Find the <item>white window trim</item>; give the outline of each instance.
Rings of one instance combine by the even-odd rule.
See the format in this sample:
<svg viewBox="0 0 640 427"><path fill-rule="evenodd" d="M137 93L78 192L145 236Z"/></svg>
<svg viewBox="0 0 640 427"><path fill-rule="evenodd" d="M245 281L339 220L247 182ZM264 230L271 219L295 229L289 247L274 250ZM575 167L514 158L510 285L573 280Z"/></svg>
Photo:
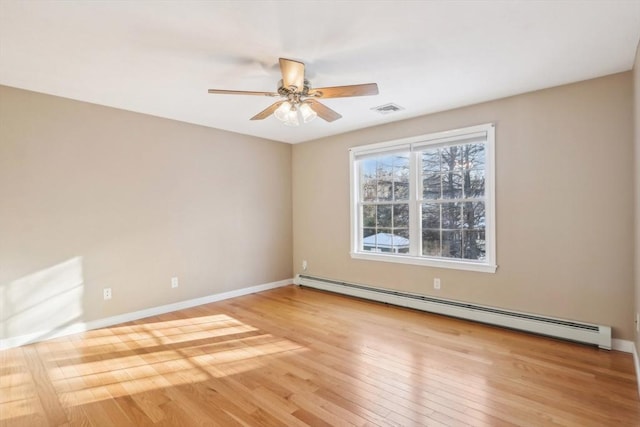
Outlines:
<svg viewBox="0 0 640 427"><path fill-rule="evenodd" d="M350 155L350 205L351 257L355 259L417 265L460 270L494 273L497 269L496 258L495 177L495 126L493 122L454 130L434 133L351 148L349 151ZM395 148L432 145L455 141L458 137L478 132L486 132L487 138L485 144L485 211L486 261L478 261L428 257L403 254L390 255L383 253L358 251L361 229L359 222L359 181L358 170L355 166L356 158L368 154L382 153ZM414 214L410 228L411 253L416 253L414 246L417 244L420 218ZM409 204L415 204L418 189L414 188L410 196ZM413 168L414 174L420 174L419 168L414 163ZM419 182L418 176L412 178L413 183ZM415 163L417 156L412 156Z"/></svg>

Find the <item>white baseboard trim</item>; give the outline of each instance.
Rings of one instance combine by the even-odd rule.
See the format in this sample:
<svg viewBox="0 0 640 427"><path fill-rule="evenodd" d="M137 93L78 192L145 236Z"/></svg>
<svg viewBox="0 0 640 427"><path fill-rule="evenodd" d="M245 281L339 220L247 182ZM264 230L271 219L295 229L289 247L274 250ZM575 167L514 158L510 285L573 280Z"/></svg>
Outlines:
<svg viewBox="0 0 640 427"><path fill-rule="evenodd" d="M249 287L179 302L114 316L85 322L78 322L51 330L47 330L3 339L0 339L0 350L7 349L46 340L110 326L131 321L210 303L237 297L268 290L288 285L293 283L293 279L286 279L280 281L257 285Z"/></svg>
<svg viewBox="0 0 640 427"><path fill-rule="evenodd" d="M639 397L640 395L640 359L638 354L637 349L634 343L632 343L632 350L634 362L638 391Z"/></svg>
<svg viewBox="0 0 640 427"><path fill-rule="evenodd" d="M612 350L615 350L633 354L635 351L635 346L633 342L633 341L618 339L612 339Z"/></svg>

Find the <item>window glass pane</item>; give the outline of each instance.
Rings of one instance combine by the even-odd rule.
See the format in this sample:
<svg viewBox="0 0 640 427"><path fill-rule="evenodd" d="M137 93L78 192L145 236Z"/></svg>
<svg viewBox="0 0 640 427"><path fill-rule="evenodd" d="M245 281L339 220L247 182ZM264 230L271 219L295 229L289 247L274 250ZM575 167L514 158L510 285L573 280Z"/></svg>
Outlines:
<svg viewBox="0 0 640 427"><path fill-rule="evenodd" d="M484 260L486 257L485 247L486 249L485 233L485 229L477 229L473 230L463 230L463 258L473 260Z"/></svg>
<svg viewBox="0 0 640 427"><path fill-rule="evenodd" d="M377 180L377 199L380 201L391 201L393 196L392 190L393 186L393 182L389 180Z"/></svg>
<svg viewBox="0 0 640 427"><path fill-rule="evenodd" d="M405 153L400 155L396 155L394 159L394 200L398 201L401 200L409 200L409 153Z"/></svg>
<svg viewBox="0 0 640 427"><path fill-rule="evenodd" d="M393 199L393 161L395 156L377 157L377 167L376 171L377 179L377 196L379 201L389 201Z"/></svg>
<svg viewBox="0 0 640 427"><path fill-rule="evenodd" d="M390 235L391 239L391 246L389 249L389 251L396 254L409 252L409 235L408 237L409 231L407 230L394 230L393 234Z"/></svg>
<svg viewBox="0 0 640 427"><path fill-rule="evenodd" d="M462 189L463 185L462 174L457 172L451 172L443 174L442 179L442 199L457 199L462 198Z"/></svg>
<svg viewBox="0 0 640 427"><path fill-rule="evenodd" d="M437 230L423 230L422 235L422 254L425 256L440 256L440 247L441 243L440 238L440 232Z"/></svg>
<svg viewBox="0 0 640 427"><path fill-rule="evenodd" d="M393 206L393 228L409 228L409 204L397 204Z"/></svg>
<svg viewBox="0 0 640 427"><path fill-rule="evenodd" d="M462 158L464 169L468 170L472 169L477 170L485 170L485 148L484 144L469 144L463 146Z"/></svg>
<svg viewBox="0 0 640 427"><path fill-rule="evenodd" d="M437 199L441 198L441 179L442 177L440 173L430 173L423 175L423 199Z"/></svg>
<svg viewBox="0 0 640 427"><path fill-rule="evenodd" d="M442 211L442 230L461 230L462 228L461 203L442 203L441 207Z"/></svg>
<svg viewBox="0 0 640 427"><path fill-rule="evenodd" d="M376 234L376 229L374 228L363 228L363 237L365 237L372 236Z"/></svg>
<svg viewBox="0 0 640 427"><path fill-rule="evenodd" d="M384 228L381 229L376 229L376 234L367 234L363 239L363 250L367 251L388 253L392 254L397 253L409 253L409 230L395 230ZM368 229L366 233L372 233L372 229Z"/></svg>
<svg viewBox="0 0 640 427"><path fill-rule="evenodd" d="M383 205L377 205L377 227L379 228L383 227L388 228L392 228L392 205L387 204Z"/></svg>
<svg viewBox="0 0 640 427"><path fill-rule="evenodd" d="M441 257L462 258L462 231L442 231L442 252Z"/></svg>
<svg viewBox="0 0 640 427"><path fill-rule="evenodd" d="M468 170L464 172L464 190L466 198L483 197L485 192L485 174L484 170Z"/></svg>
<svg viewBox="0 0 640 427"><path fill-rule="evenodd" d="M377 195L377 188L376 159L366 159L359 162L360 170L361 196L361 201L376 201Z"/></svg>
<svg viewBox="0 0 640 427"><path fill-rule="evenodd" d="M409 240L409 229L395 229L393 233L397 236L403 237L401 238ZM407 243L408 245L408 241L404 243Z"/></svg>
<svg viewBox="0 0 640 427"><path fill-rule="evenodd" d="M468 202L464 204L463 209L463 213L464 229L485 229L485 206L484 202Z"/></svg>
<svg viewBox="0 0 640 427"><path fill-rule="evenodd" d="M423 229L440 229L440 205L435 203L433 204L422 204L422 225Z"/></svg>
<svg viewBox="0 0 640 427"><path fill-rule="evenodd" d="M438 149L433 150L427 150L422 152L422 169L423 173L434 172L441 172L440 159L440 153Z"/></svg>
<svg viewBox="0 0 640 427"><path fill-rule="evenodd" d="M393 240L393 253L409 253L409 229L394 229L393 237L392 242Z"/></svg>
<svg viewBox="0 0 640 427"><path fill-rule="evenodd" d="M448 146L440 149L441 168L442 172L446 172L455 171L460 172L462 169L462 151L461 146Z"/></svg>
<svg viewBox="0 0 640 427"><path fill-rule="evenodd" d="M404 201L409 199L409 185L408 181L404 182L404 181L400 182L396 181L395 183L394 181L394 200L399 201Z"/></svg>
<svg viewBox="0 0 640 427"><path fill-rule="evenodd" d="M363 233L362 250L367 251L377 251L377 243L376 228L363 228Z"/></svg>
<svg viewBox="0 0 640 427"><path fill-rule="evenodd" d="M394 195L393 199L396 201L402 201L409 200L409 180L405 181L395 181L393 184L393 195Z"/></svg>
<svg viewBox="0 0 640 427"><path fill-rule="evenodd" d="M362 209L363 213L363 218L362 223L363 227L376 227L376 205L364 205Z"/></svg>
<svg viewBox="0 0 640 427"><path fill-rule="evenodd" d="M369 180L363 181L361 189L361 201L372 202L377 200L377 182L374 178L373 180Z"/></svg>

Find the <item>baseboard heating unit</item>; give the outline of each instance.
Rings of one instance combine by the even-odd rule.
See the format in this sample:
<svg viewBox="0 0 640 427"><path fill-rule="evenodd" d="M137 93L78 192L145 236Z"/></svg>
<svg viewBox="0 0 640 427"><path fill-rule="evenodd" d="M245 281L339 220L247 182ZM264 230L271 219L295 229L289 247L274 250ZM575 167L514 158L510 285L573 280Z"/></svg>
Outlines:
<svg viewBox="0 0 640 427"><path fill-rule="evenodd" d="M536 315L502 309L427 296L396 291L363 285L304 275L298 275L294 281L298 285L352 296L375 301L479 322L577 342L595 345L603 349L610 350L612 343L610 327Z"/></svg>

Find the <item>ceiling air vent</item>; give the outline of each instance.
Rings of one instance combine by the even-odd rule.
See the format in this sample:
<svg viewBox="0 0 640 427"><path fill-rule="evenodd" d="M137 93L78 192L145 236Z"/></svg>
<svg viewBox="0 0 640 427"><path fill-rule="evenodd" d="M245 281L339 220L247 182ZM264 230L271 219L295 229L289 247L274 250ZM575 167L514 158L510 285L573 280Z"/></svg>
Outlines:
<svg viewBox="0 0 640 427"><path fill-rule="evenodd" d="M388 114L403 110L404 110L404 108L398 105L392 103L388 103L383 105L372 108L371 109L381 114Z"/></svg>

